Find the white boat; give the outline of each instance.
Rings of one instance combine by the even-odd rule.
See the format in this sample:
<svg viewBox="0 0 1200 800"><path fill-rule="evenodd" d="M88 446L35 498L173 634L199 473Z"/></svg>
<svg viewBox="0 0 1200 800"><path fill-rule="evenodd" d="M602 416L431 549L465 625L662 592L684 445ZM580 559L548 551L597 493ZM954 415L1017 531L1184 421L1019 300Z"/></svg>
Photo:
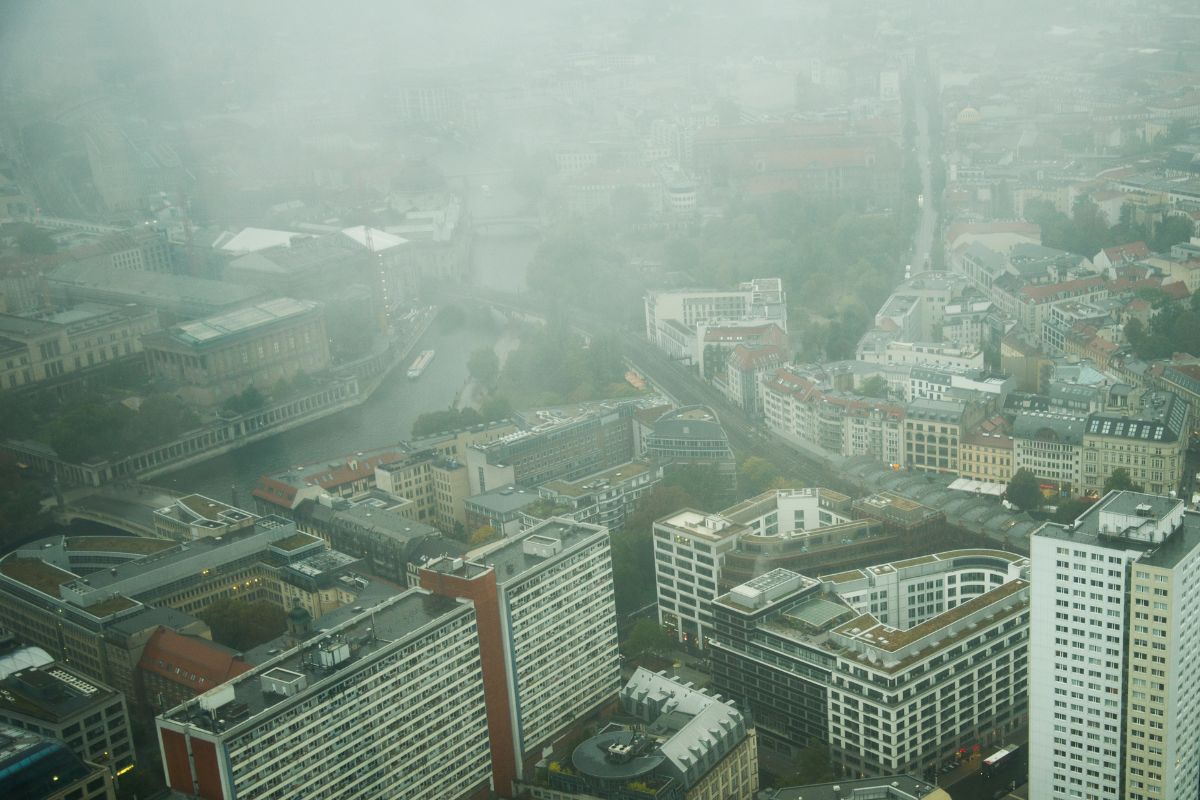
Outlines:
<svg viewBox="0 0 1200 800"><path fill-rule="evenodd" d="M425 350L413 362L407 372L408 378L414 379L420 376L428 365L432 360L435 354L435 350Z"/></svg>

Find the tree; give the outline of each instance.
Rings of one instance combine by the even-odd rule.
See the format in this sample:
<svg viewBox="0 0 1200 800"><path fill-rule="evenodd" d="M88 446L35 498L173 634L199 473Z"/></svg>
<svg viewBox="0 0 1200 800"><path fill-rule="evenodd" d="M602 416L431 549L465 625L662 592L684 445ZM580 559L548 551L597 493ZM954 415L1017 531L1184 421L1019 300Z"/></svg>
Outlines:
<svg viewBox="0 0 1200 800"><path fill-rule="evenodd" d="M200 419L194 411L179 399L168 395L151 395L143 400L135 416L129 421L127 439L135 447L148 447L174 439L185 432L197 428L200 424Z"/></svg>
<svg viewBox="0 0 1200 800"><path fill-rule="evenodd" d="M493 349L489 347L475 349L470 355L467 364L469 374L485 389L490 388L495 384L500 372L500 365L498 357Z"/></svg>
<svg viewBox="0 0 1200 800"><path fill-rule="evenodd" d="M1150 249L1156 252L1168 252L1173 245L1188 241L1193 234L1193 223L1189 217L1181 215L1169 215L1155 226L1154 232L1150 242Z"/></svg>
<svg viewBox="0 0 1200 800"><path fill-rule="evenodd" d="M57 245L49 231L29 224L24 224L15 236L17 246L20 253L28 255L49 255L57 251Z"/></svg>
<svg viewBox="0 0 1200 800"><path fill-rule="evenodd" d="M652 532L653 521L683 508L696 506L694 499L682 489L660 483L648 494L641 499L633 513L628 516L622 529L613 533L611 539L614 593L618 615L625 616L655 601L655 577Z"/></svg>
<svg viewBox="0 0 1200 800"><path fill-rule="evenodd" d="M642 618L636 621L621 647L627 659L637 662L648 659L655 660L668 658L671 652L677 647L677 643L670 633L654 620Z"/></svg>
<svg viewBox="0 0 1200 800"><path fill-rule="evenodd" d="M484 400L480 407L480 414L485 422L490 422L506 419L511 416L513 412L513 408L506 396L493 393Z"/></svg>
<svg viewBox="0 0 1200 800"><path fill-rule="evenodd" d="M1032 471L1022 468L1017 471L1009 482L1006 493L1007 499L1023 511L1035 509L1041 505L1043 498L1038 479Z"/></svg>
<svg viewBox="0 0 1200 800"><path fill-rule="evenodd" d="M779 476L778 470L771 462L756 456L749 456L740 464L738 474L738 483L739 493L744 497L753 497L767 490Z"/></svg>
<svg viewBox="0 0 1200 800"><path fill-rule="evenodd" d="M214 640L238 651L244 651L266 642L282 634L286 628L287 617L284 608L264 600L249 601L237 598L224 598L211 604L198 615L211 627Z"/></svg>
<svg viewBox="0 0 1200 800"><path fill-rule="evenodd" d="M1094 501L1083 497L1076 497L1059 504L1052 518L1054 522L1061 524L1068 524L1072 522L1081 514L1091 507Z"/></svg>
<svg viewBox="0 0 1200 800"><path fill-rule="evenodd" d="M496 534L495 528L488 524L480 526L473 531L469 540L469 544L473 547L479 546L493 539Z"/></svg>
<svg viewBox="0 0 1200 800"><path fill-rule="evenodd" d="M775 787L782 788L830 782L834 776L827 745L814 737L804 749L799 752L794 760L792 772L776 780Z"/></svg>
<svg viewBox="0 0 1200 800"><path fill-rule="evenodd" d="M1107 493L1111 491L1125 491L1142 492L1143 488L1134 482L1130 474L1126 468L1116 468L1105 481L1103 485L1103 493Z"/></svg>
<svg viewBox="0 0 1200 800"><path fill-rule="evenodd" d="M253 386L249 386L242 392L227 399L222 407L227 411L236 414L245 414L260 408L265 404L266 398Z"/></svg>
<svg viewBox="0 0 1200 800"><path fill-rule="evenodd" d="M885 399L889 396L887 381L882 376L876 375L872 375L863 382L858 391L858 393L864 396Z"/></svg>
<svg viewBox="0 0 1200 800"><path fill-rule="evenodd" d="M664 470L663 485L680 488L693 499L699 510L711 513L725 507L732 498L730 482L715 466L703 464L676 464L667 466Z"/></svg>

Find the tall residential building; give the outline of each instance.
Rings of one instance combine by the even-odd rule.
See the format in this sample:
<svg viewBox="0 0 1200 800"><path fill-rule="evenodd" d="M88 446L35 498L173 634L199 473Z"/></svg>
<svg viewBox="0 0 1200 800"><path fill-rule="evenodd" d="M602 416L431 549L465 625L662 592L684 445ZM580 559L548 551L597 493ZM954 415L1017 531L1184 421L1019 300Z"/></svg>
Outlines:
<svg viewBox="0 0 1200 800"><path fill-rule="evenodd" d="M815 738L829 744L832 760L848 776L924 773L970 743L1002 741L1023 726L1027 709L1028 560L1000 550L950 550L814 579L783 569L774 570L720 596L711 606L716 625L711 645L714 686L752 710L761 740L779 753L794 753Z"/></svg>
<svg viewBox="0 0 1200 800"><path fill-rule="evenodd" d="M295 644L254 669L156 718L167 785L178 792L211 800L239 797L285 800L298 797L345 798L377 797L484 798L491 770L484 688L479 669L480 630L474 606L412 589L317 633L295 626L291 632Z"/></svg>
<svg viewBox="0 0 1200 800"><path fill-rule="evenodd" d="M513 781L522 779L542 757L543 749L567 732L575 722L611 703L621 687L608 529L554 517L524 533L475 552L477 561L447 558L433 560L420 573L421 586L437 594L471 601L477 620L479 646L478 659L487 693L487 718L493 753L493 784L498 794L509 796Z"/></svg>
<svg viewBox="0 0 1200 800"><path fill-rule="evenodd" d="M1032 585L1031 613L1040 623L1030 631L1030 796L1050 800L1082 797L1103 800L1177 800L1197 798L1200 773L1200 645L1200 516L1177 499L1131 492L1110 492L1068 526L1048 524L1031 537Z"/></svg>

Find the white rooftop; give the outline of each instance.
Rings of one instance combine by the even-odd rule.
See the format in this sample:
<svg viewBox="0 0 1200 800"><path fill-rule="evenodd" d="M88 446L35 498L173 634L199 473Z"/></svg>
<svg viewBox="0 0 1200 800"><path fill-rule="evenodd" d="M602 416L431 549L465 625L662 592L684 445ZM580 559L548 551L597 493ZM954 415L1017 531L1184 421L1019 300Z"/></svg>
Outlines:
<svg viewBox="0 0 1200 800"><path fill-rule="evenodd" d="M407 243L408 240L375 228L369 228L371 243L370 252L380 252ZM368 227L361 225L343 229L340 233L366 248Z"/></svg>
<svg viewBox="0 0 1200 800"><path fill-rule="evenodd" d="M289 246L294 238L306 236L301 233L252 227L246 227L236 234L226 239L224 235L214 243L215 247L226 252L242 254L254 252L276 246Z"/></svg>

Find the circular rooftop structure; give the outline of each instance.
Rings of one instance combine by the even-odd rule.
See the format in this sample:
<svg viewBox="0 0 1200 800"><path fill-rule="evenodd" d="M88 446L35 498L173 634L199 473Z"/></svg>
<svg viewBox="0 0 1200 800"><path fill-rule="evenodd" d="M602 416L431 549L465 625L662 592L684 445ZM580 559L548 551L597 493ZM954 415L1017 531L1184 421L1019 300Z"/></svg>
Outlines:
<svg viewBox="0 0 1200 800"><path fill-rule="evenodd" d="M597 779L627 781L650 773L665 761L654 740L626 730L601 733L581 743L574 751L571 758L574 768L581 773Z"/></svg>

